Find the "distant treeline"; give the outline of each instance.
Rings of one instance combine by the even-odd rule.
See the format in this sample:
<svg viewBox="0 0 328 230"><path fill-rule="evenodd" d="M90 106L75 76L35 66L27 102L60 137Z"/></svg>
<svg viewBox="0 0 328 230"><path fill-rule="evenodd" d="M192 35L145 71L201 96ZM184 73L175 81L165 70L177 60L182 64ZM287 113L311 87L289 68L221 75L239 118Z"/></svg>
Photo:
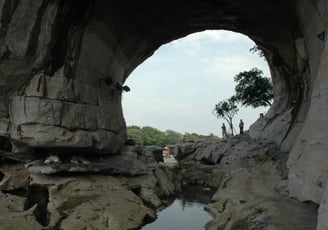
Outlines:
<svg viewBox="0 0 328 230"><path fill-rule="evenodd" d="M132 139L138 145L145 145L143 146L151 145L164 146L177 144L181 142L183 135L185 135L185 140L188 142L192 142L201 139L213 139L218 138L218 137L211 133L208 135L202 135L195 133L184 133L184 134L171 130L161 131L155 128L148 126L142 127L136 126L132 125L134 126L129 126L127 127L128 139Z"/></svg>

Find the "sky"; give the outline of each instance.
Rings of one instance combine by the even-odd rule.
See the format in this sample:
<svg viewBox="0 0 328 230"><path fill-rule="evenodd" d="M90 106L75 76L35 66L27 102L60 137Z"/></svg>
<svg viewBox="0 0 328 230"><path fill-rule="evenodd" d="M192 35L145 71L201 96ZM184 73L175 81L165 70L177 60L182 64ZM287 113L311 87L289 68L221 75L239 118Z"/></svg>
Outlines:
<svg viewBox="0 0 328 230"><path fill-rule="evenodd" d="M227 125L226 121L221 118L217 118L213 113L214 106L220 101L228 99L235 93L234 88L236 84L233 79L235 75L243 71L247 71L255 67L261 69L266 77L270 77L269 69L265 59L249 51L255 44L248 37L238 33L220 30L208 30L203 32L195 33L161 46L155 53L136 68L130 75L124 84L131 88L131 92L124 92L122 100L124 117L127 125L151 126L162 131L173 130L182 133L196 133L204 135L213 134L221 136L221 126L223 122ZM245 130L258 118L260 113L265 113L269 107L262 107L254 109L250 107L243 107L239 105L240 111L233 117L234 125L237 131L239 120L243 118Z"/></svg>

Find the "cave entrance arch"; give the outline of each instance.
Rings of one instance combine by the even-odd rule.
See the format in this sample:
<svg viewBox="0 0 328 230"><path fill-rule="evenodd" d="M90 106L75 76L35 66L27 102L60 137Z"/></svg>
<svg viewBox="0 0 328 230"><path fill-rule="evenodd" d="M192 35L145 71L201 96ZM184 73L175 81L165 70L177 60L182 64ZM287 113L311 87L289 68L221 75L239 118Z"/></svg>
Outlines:
<svg viewBox="0 0 328 230"><path fill-rule="evenodd" d="M296 19L295 10L287 3L281 1L271 2L264 6L258 0L248 4L240 1L231 2L223 1L194 1L190 2L181 2L173 4L161 2L155 5L149 4L142 5L139 9L147 8L147 12L140 13L136 9L128 8L126 18L134 18L133 23L126 23L124 29L118 28L123 46L123 51L127 58L123 78L126 79L132 71L162 45L185 36L189 34L206 30L226 30L240 33L246 35L262 49L270 67L274 88L274 102L264 122L258 123L255 130L263 130L270 126L276 126L278 130L266 129L272 132L271 136L280 136L274 141L280 144L285 140L297 115L299 108L307 94L301 87L307 84L308 73L306 69L306 58L298 53L297 44L302 48L304 44L299 29L299 23ZM276 124L272 122L277 116L281 116L280 121L284 120L286 124ZM251 134L255 138L263 136L261 132ZM152 20L147 20L149 14ZM133 33L133 38L128 36ZM115 7L124 7L115 5Z"/></svg>
<svg viewBox="0 0 328 230"><path fill-rule="evenodd" d="M237 32L247 35L263 50L269 64L275 92L274 102L263 123L256 124L261 132L253 133L255 137L265 137L279 144L285 142L287 151L292 149L289 159L290 166L289 185L290 194L305 200L312 200L320 204L325 189L326 173L327 131L328 127L326 106L328 101L327 90L327 15L328 3L324 0L309 1L305 0L269 0L264 2L260 0L183 0L179 1L167 0L150 1L114 0L49 1L5 0L0 3L1 28L0 39L0 109L0 135L9 137L15 150L24 144L33 147L87 148L94 152L116 153L124 144L126 136L126 129L121 106L121 86L132 71L161 45L189 34L209 29L223 29ZM316 186L312 181L318 181Z"/></svg>
<svg viewBox="0 0 328 230"><path fill-rule="evenodd" d="M265 58L249 50L256 45L247 36L229 31L219 30L208 30L203 32L194 33L161 46L155 53L136 68L124 83L133 90L123 94L122 101L125 118L127 125L150 126L157 128L163 131L170 129L180 132L196 133L204 135L214 134L221 137L220 126L224 120L216 118L213 114L214 105L221 101L229 98L235 93L234 88L236 84L233 79L236 74L243 71L247 71L255 67L264 71L264 76L271 77ZM239 111L234 118L234 133L238 134L238 124L240 119L244 120L246 130L258 119L261 113L266 113L268 107L255 108L239 106Z"/></svg>
<svg viewBox="0 0 328 230"><path fill-rule="evenodd" d="M270 67L275 93L274 102L266 121L260 125L260 130L266 129L271 121L271 127L286 127L282 131L278 129L273 132L279 132L279 143L285 138L296 116L306 92L307 73L306 56L296 10L292 2L279 1L268 1L264 6L261 0L255 0L251 2L218 0L165 1L161 0L155 2L143 1L136 3L129 0L116 1L94 0L84 0L80 2L70 1L66 2L54 1L48 3L36 2L30 7L26 1L18 1L11 5L9 0L1 9L11 11L3 15L2 36L4 43L0 68L3 74L1 80L2 94L1 135L8 136L13 140L15 149L23 144L39 148L82 148L97 152L117 152L124 143L126 136L126 127L122 112L121 97L124 82L132 71L162 45L192 33L208 30L227 30L244 34L254 41L263 51ZM280 115L285 123L278 126L273 122ZM24 11L28 6L33 10ZM24 29L28 23L30 30ZM255 137L263 134L255 133ZM20 15L25 12L24 18Z"/></svg>

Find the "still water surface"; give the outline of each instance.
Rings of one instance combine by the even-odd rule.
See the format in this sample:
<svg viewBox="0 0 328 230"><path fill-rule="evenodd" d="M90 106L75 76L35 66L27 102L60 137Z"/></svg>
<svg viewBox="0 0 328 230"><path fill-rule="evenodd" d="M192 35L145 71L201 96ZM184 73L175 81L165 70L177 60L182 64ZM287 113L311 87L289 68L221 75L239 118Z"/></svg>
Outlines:
<svg viewBox="0 0 328 230"><path fill-rule="evenodd" d="M144 226L141 230L182 230L186 229L191 230L199 230L204 229L205 224L213 218L203 209L204 205L208 203L214 191L208 188L204 188L199 186L193 186L184 188L182 193L175 199L171 205L162 210L157 213L158 218L154 222Z"/></svg>

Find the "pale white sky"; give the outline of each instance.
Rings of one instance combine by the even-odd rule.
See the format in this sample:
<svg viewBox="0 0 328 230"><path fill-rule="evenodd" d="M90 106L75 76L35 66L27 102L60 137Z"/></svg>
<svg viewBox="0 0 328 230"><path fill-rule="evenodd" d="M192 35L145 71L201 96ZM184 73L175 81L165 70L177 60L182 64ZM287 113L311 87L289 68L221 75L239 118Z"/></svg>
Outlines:
<svg viewBox="0 0 328 230"><path fill-rule="evenodd" d="M151 126L162 131L170 129L183 133L187 132L207 135L211 133L221 136L220 126L225 120L216 118L212 112L217 102L230 98L234 93L235 83L232 78L240 72L249 70L256 67L262 70L265 76L270 77L269 70L266 60L248 51L255 45L247 36L236 33L225 31L212 30L199 33L195 33L161 46L156 52L133 71L125 83L131 88L130 92L123 94L123 111L127 125ZM234 119L234 123L237 131L240 118L244 120L246 130L259 117L259 113L268 111L268 106L255 109L249 107L241 107Z"/></svg>

